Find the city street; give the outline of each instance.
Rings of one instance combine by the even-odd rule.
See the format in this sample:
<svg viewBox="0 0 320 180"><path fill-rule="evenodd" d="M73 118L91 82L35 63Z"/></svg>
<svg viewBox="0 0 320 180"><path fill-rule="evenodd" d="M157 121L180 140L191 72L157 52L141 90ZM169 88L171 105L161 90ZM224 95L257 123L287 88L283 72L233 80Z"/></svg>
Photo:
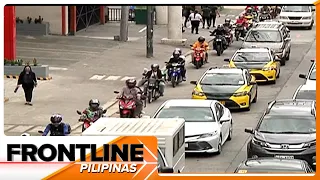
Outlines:
<svg viewBox="0 0 320 180"><path fill-rule="evenodd" d="M55 53L58 57L57 64L51 63L52 67L62 67L67 69L52 69L50 73L54 80L40 82L35 92L34 107L28 107L24 106L22 89L16 94L12 94L16 84L16 80L5 80L6 95L10 96L10 101L5 104L4 117L5 115L5 135L20 135L23 131L36 135L37 130L42 130L49 121L50 114L58 112L64 115L65 121L71 124L73 130L72 135L80 135L80 130L76 110L85 108L91 98L99 98L104 107L112 106L108 109L108 114L117 117L118 105L115 100L113 90L120 90L124 85L124 81L131 77L139 79L144 67L148 68L153 63L158 63L163 66L170 56L175 47L159 44L161 38L165 37L166 27L159 26L155 31L155 57L151 59L145 59L145 40L143 36L139 39L123 44L108 40L86 39L88 45L65 46ZM291 30L291 57L285 66L281 66L281 74L275 85L260 85L258 89L258 101L251 108L250 112L232 112L234 122L233 139L225 144L220 155L212 156L200 154L187 156L185 172L199 172L232 173L242 160L246 159L246 143L250 136L243 131L247 127L254 127L270 100L284 98L291 98L295 89L304 81L297 76L308 71L311 59L315 59L315 26L312 30L296 29ZM230 58L241 45L242 41L235 41L219 58L214 50L209 52L209 63L197 70L191 63L186 63L187 73L187 81L173 88L169 85L166 86L164 96L148 105L144 110L147 115L152 115L163 102L170 99L190 99L194 87L189 81L198 79L209 67L222 66L225 58ZM197 39L198 35L192 35L189 28L184 36L189 40L185 47L181 47L185 53L189 51L189 45ZM79 51L76 56L62 50L71 48L75 52ZM208 30L201 30L200 35L208 36ZM227 16L223 16L217 20L222 23ZM229 13L229 17L235 17L237 13ZM54 48L43 44L42 48ZM33 53L19 56L35 56ZM191 61L191 57L187 55L187 62ZM18 40L18 52L23 53L19 46ZM23 40L30 42L31 40Z"/></svg>

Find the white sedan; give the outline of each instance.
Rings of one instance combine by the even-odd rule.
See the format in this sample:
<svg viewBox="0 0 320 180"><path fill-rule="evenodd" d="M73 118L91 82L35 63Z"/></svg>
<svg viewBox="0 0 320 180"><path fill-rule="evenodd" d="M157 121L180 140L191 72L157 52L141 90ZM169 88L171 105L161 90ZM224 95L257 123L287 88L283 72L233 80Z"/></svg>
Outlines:
<svg viewBox="0 0 320 180"><path fill-rule="evenodd" d="M181 99L173 99L165 102L160 106L152 118L177 118L177 117L185 119L185 148L186 152L193 153L215 153L220 154L222 150L222 147L227 140L231 140L232 136L232 128L233 123L231 114L228 108L224 107L221 103L215 100L203 100Z"/></svg>

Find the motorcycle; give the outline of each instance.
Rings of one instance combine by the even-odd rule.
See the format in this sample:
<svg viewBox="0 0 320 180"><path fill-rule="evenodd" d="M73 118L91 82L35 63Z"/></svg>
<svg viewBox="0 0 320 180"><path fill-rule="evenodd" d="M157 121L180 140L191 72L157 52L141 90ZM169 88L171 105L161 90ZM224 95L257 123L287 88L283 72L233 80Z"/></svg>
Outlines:
<svg viewBox="0 0 320 180"><path fill-rule="evenodd" d="M136 104L135 100L134 100L132 95L128 95L128 96L123 95L119 97L116 98L119 100L119 108L120 118L135 118L134 116L134 112L136 108ZM114 91L115 94L119 94L119 92L118 91ZM141 117L141 114L138 116Z"/></svg>
<svg viewBox="0 0 320 180"><path fill-rule="evenodd" d="M244 37L245 36L245 32L244 27L242 24L236 24L235 29L235 37L237 42L239 39L239 37Z"/></svg>
<svg viewBox="0 0 320 180"><path fill-rule="evenodd" d="M105 110L102 110L102 112L90 112L88 111L85 113L78 110L76 111L79 116L80 114L79 122L83 122L82 128L82 132L86 130L89 127L96 121L100 118L102 117L106 117L103 115L107 112L106 108Z"/></svg>
<svg viewBox="0 0 320 180"><path fill-rule="evenodd" d="M264 11L260 14L259 19L260 22L267 20L270 20L271 19L271 15L266 11Z"/></svg>
<svg viewBox="0 0 320 180"><path fill-rule="evenodd" d="M198 69L204 65L204 49L202 48L197 48L196 50L195 48L193 54L192 59L192 63L196 68L197 69ZM191 45L190 45L191 47L193 46Z"/></svg>
<svg viewBox="0 0 320 180"><path fill-rule="evenodd" d="M71 134L71 128L70 124L66 123L64 123L68 128L68 132L67 133L68 135ZM31 136L31 135L27 133L24 133L20 136ZM38 130L38 133L41 135L45 132L41 130ZM50 136L57 136L53 134L53 135Z"/></svg>
<svg viewBox="0 0 320 180"><path fill-rule="evenodd" d="M148 93L146 95L149 103L150 103L156 100L160 97L159 90L159 82L156 81L159 81L153 78L150 78L148 81L147 87L145 88L147 88L144 92Z"/></svg>
<svg viewBox="0 0 320 180"><path fill-rule="evenodd" d="M233 39L232 32L230 31L233 31L229 28L225 30L228 32L225 36L227 42L227 46L230 46L233 41Z"/></svg>
<svg viewBox="0 0 320 180"><path fill-rule="evenodd" d="M168 71L169 81L171 81L172 86L173 88L177 86L178 84L182 82L181 68L180 68L182 65L178 63L172 63L171 66ZM164 62L167 63L168 65L168 62Z"/></svg>
<svg viewBox="0 0 320 180"><path fill-rule="evenodd" d="M213 43L213 49L216 50L218 56L220 56L223 52L225 49L223 43L223 39L222 35L217 35L214 40Z"/></svg>

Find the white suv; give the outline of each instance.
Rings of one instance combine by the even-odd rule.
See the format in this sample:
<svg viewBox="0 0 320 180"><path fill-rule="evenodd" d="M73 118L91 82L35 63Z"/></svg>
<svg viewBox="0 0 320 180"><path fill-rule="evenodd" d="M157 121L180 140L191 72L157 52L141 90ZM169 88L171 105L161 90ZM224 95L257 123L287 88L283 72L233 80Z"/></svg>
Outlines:
<svg viewBox="0 0 320 180"><path fill-rule="evenodd" d="M313 26L314 22L314 14L313 12L315 11L314 6L283 6L280 14L279 21L283 23L288 27L306 27L311 30Z"/></svg>

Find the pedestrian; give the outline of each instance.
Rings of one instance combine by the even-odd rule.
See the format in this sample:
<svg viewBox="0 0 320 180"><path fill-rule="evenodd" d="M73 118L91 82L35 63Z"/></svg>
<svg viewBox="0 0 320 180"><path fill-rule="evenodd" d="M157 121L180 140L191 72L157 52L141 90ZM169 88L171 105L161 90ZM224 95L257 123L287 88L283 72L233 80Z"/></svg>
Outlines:
<svg viewBox="0 0 320 180"><path fill-rule="evenodd" d="M209 29L211 25L210 16L210 10L208 6L202 6L202 12L203 24L203 28L202 26L203 30L205 27L206 21L207 23L207 29Z"/></svg>
<svg viewBox="0 0 320 180"><path fill-rule="evenodd" d="M215 27L216 18L217 14L220 18L220 12L219 14L218 7L216 6L211 6L210 9L210 22L213 22L211 23L213 28L214 27Z"/></svg>
<svg viewBox="0 0 320 180"><path fill-rule="evenodd" d="M203 22L202 17L198 12L198 10L195 10L194 12L190 14L189 18L191 22L191 34L192 32L193 34L195 29L196 33L195 31L196 34L199 34L198 30L199 31L200 22Z"/></svg>
<svg viewBox="0 0 320 180"><path fill-rule="evenodd" d="M15 88L15 93L21 85L24 91L25 97L26 102L25 105L29 105L32 106L32 102L31 104L32 98L33 90L37 85L37 81L36 74L34 73L29 65L26 65L21 73L20 73L16 89Z"/></svg>
<svg viewBox="0 0 320 180"><path fill-rule="evenodd" d="M183 17L185 18L184 21L184 25L183 23L184 27L187 27L187 23L189 19L189 17L191 13L191 7L189 6L185 6L183 9Z"/></svg>

